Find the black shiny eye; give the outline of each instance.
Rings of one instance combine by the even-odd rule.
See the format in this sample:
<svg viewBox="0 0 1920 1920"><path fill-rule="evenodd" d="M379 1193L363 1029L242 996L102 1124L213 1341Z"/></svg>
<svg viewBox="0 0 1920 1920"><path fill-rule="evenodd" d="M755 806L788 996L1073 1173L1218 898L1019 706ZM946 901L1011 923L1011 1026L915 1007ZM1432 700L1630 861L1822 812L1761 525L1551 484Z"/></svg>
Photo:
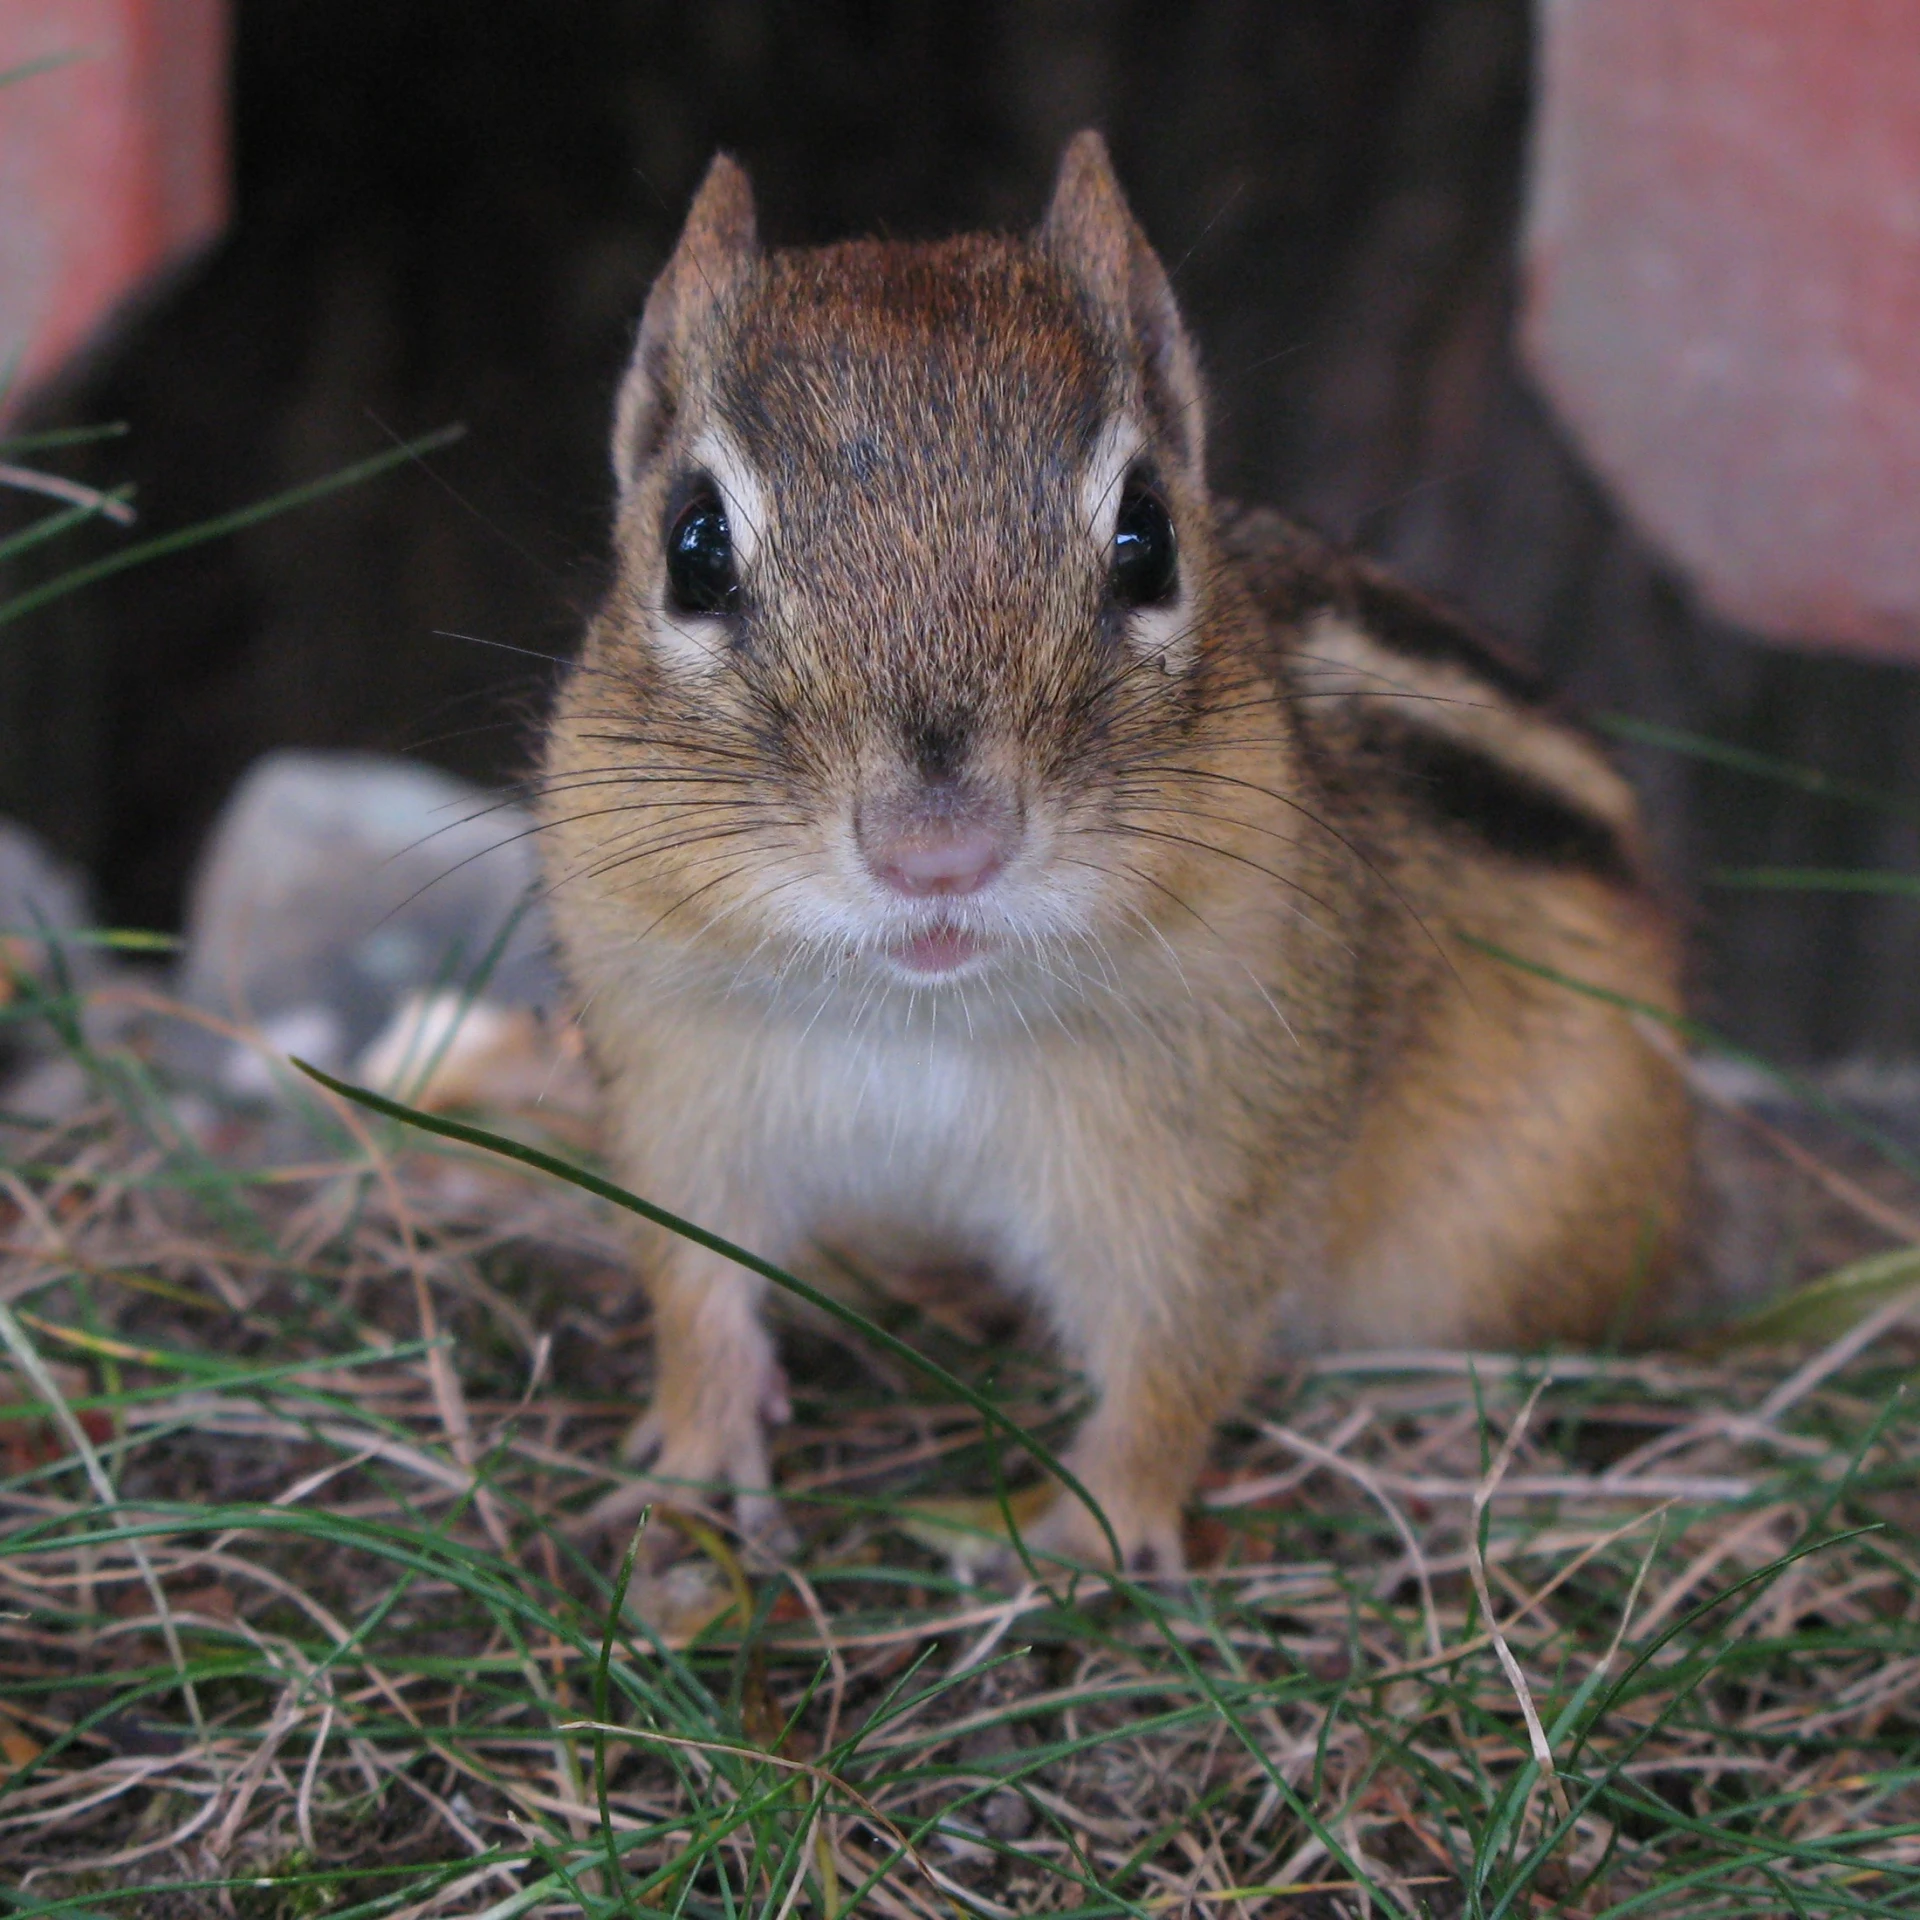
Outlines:
<svg viewBox="0 0 1920 1920"><path fill-rule="evenodd" d="M1173 593L1177 583L1177 552L1173 525L1164 503L1147 486L1130 483L1123 497L1114 532L1110 578L1112 595L1123 607L1138 608L1162 603Z"/></svg>
<svg viewBox="0 0 1920 1920"><path fill-rule="evenodd" d="M690 500L674 518L666 540L667 578L671 603L682 612L723 616L734 611L740 593L731 533L724 509L715 493L703 491Z"/></svg>

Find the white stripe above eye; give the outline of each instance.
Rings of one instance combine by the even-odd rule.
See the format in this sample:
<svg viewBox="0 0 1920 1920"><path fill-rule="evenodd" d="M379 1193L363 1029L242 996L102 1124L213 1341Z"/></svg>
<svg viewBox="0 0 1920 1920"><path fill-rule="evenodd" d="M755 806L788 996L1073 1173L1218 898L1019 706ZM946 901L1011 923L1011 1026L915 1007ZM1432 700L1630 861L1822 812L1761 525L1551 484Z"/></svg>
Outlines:
<svg viewBox="0 0 1920 1920"><path fill-rule="evenodd" d="M1087 463L1081 485L1081 519L1088 529L1102 570L1111 565L1115 530L1129 473L1149 450L1150 442L1144 426L1133 415L1119 414L1108 421ZM1153 661L1170 674L1182 671L1193 657L1193 604L1186 566L1181 564L1177 591L1164 604L1132 610L1126 617L1125 632L1129 648L1144 661Z"/></svg>
<svg viewBox="0 0 1920 1920"><path fill-rule="evenodd" d="M1125 414L1110 418L1093 450L1081 481L1081 518L1103 563L1110 556L1116 523L1128 472L1148 449L1147 435L1138 421Z"/></svg>
<svg viewBox="0 0 1920 1920"><path fill-rule="evenodd" d="M768 496L758 477L729 437L716 427L710 427L697 438L687 454L687 466L708 474L718 489L728 520L736 562L743 580L763 545L769 510Z"/></svg>
<svg viewBox="0 0 1920 1920"><path fill-rule="evenodd" d="M735 444L719 429L711 427L701 433L685 455L686 469L705 474L713 483L726 516L738 576L745 583L763 546L768 517L768 493ZM709 670L723 657L729 636L726 622L714 615L676 611L663 599L653 617L653 636L661 658L669 665L691 674Z"/></svg>

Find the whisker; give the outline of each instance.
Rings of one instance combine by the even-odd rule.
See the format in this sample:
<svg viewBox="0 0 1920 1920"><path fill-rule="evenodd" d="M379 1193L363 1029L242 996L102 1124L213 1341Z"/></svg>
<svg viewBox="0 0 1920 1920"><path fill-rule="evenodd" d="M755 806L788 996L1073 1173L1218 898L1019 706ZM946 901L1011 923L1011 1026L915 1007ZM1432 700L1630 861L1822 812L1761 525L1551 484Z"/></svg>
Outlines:
<svg viewBox="0 0 1920 1920"><path fill-rule="evenodd" d="M723 841L739 839L756 833L760 830L755 826L694 831L668 841L649 844L636 849L622 847L609 858L586 870L580 877L590 879L601 879L643 860Z"/></svg>
<svg viewBox="0 0 1920 1920"><path fill-rule="evenodd" d="M615 677L613 670L594 666L579 659L548 653L519 645L455 630L431 629L432 636L447 638L482 647L514 654L586 674Z"/></svg>
<svg viewBox="0 0 1920 1920"><path fill-rule="evenodd" d="M1168 830L1123 824L1108 831L1181 845L1244 865L1274 881L1290 892L1297 893L1329 913L1334 911L1331 904L1307 888L1250 857L1194 837L1175 833ZM1327 932L1295 909L1295 913L1305 925L1322 934Z"/></svg>
<svg viewBox="0 0 1920 1920"><path fill-rule="evenodd" d="M1367 853L1344 834L1293 797L1215 769L1163 765L1161 771L1184 777L1212 780L1252 791L1292 809L1321 829L1364 866L1416 926L1458 982L1465 987L1449 954L1421 915L1391 878Z"/></svg>

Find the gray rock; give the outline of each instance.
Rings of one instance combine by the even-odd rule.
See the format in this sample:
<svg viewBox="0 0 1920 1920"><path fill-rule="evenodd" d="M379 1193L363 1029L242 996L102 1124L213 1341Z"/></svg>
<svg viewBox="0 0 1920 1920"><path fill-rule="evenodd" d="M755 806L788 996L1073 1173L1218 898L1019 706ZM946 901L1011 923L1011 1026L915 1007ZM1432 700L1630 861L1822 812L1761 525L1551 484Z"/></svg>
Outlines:
<svg viewBox="0 0 1920 1920"><path fill-rule="evenodd" d="M16 1004L22 999L21 988L51 990L62 980L77 990L96 985L107 969L102 949L71 938L93 925L94 913L89 888L79 873L60 862L32 832L15 822L0 817L0 1005ZM43 1052L55 1044L45 1022L12 1018L0 1027L0 1058L16 1062L22 1054Z"/></svg>
<svg viewBox="0 0 1920 1920"><path fill-rule="evenodd" d="M78 996L103 983L113 969L104 949L73 939L96 921L90 891L82 875L58 860L32 832L12 821L0 818L0 1107L9 1113L55 1120L76 1109L87 1096L87 1078L53 1023L32 1013L35 996L67 987ZM102 1045L114 1023L97 1008L76 1002L69 1009L89 1045Z"/></svg>
<svg viewBox="0 0 1920 1920"><path fill-rule="evenodd" d="M0 939L6 939L16 964L26 963L37 975L45 969L45 935L71 934L92 924L93 912L88 885L78 873L58 860L32 832L13 821L0 817ZM70 967L98 971L97 949L66 945L62 950Z"/></svg>
<svg viewBox="0 0 1920 1920"><path fill-rule="evenodd" d="M534 822L524 810L440 771L375 755L285 750L263 758L245 776L218 819L193 885L178 993L189 1005L260 1031L271 1052L296 1052L326 1068L346 1066L387 1026L405 997L434 987L479 991L495 1002L546 1007L558 999L559 980L548 954L548 923L538 900ZM229 1045L193 1062L234 1099L269 1097L275 1074L258 1048Z"/></svg>

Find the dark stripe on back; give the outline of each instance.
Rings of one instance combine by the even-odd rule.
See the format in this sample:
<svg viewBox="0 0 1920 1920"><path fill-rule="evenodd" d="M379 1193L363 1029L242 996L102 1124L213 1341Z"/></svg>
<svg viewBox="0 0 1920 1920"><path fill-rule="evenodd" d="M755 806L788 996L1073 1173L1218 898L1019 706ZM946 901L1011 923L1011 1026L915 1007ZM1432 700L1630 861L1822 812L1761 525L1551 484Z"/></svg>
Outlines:
<svg viewBox="0 0 1920 1920"><path fill-rule="evenodd" d="M1265 508L1249 509L1217 502L1218 531L1227 554L1235 560L1265 613L1283 630L1296 630L1317 612L1332 612L1354 623L1386 649L1410 660L1455 664L1514 702L1530 706L1547 704L1542 682L1529 666L1436 602L1360 556Z"/></svg>
<svg viewBox="0 0 1920 1920"><path fill-rule="evenodd" d="M1371 563L1268 510L1220 504L1218 528L1223 543L1286 647L1317 612L1331 612L1352 624L1388 653L1414 661L1456 666L1507 700L1540 713L1540 722L1585 738L1585 729L1554 708L1535 672L1460 619ZM1355 732L1349 737L1411 805L1445 828L1466 834L1496 855L1541 866L1583 871L1612 884L1640 887L1648 884L1635 845L1609 822L1472 742L1360 701L1346 702Z"/></svg>
<svg viewBox="0 0 1920 1920"><path fill-rule="evenodd" d="M1619 835L1608 825L1521 772L1459 740L1388 721L1369 719L1362 726L1367 744L1397 779L1408 801L1447 827L1468 833L1494 854L1535 865L1586 872L1613 885L1642 885L1640 866Z"/></svg>
<svg viewBox="0 0 1920 1920"><path fill-rule="evenodd" d="M1534 670L1492 643L1459 618L1415 590L1377 572L1369 563L1351 558L1332 604L1386 649L1417 661L1455 664L1514 701L1528 705L1543 705L1546 691Z"/></svg>

